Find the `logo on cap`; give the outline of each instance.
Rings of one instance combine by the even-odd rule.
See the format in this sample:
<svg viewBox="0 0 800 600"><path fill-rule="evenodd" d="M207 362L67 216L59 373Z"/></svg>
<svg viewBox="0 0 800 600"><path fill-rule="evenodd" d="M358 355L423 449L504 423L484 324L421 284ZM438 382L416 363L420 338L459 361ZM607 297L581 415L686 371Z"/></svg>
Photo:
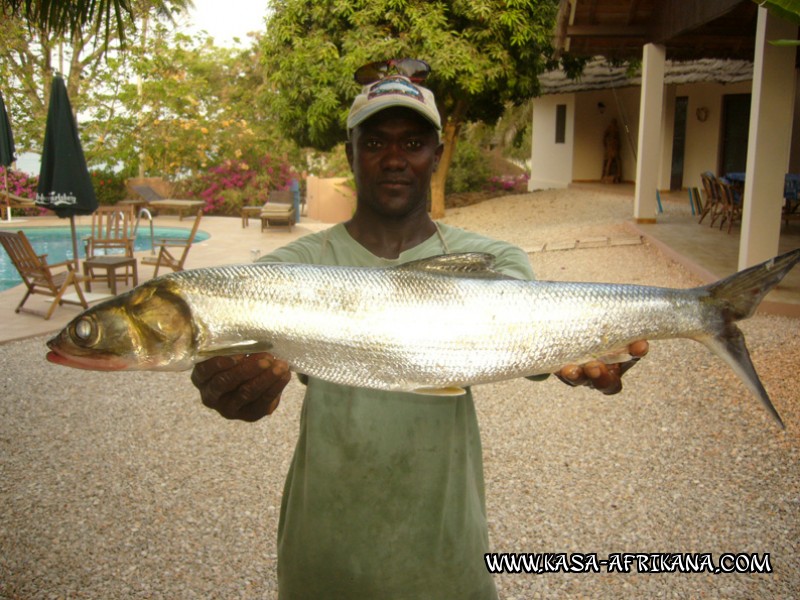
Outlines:
<svg viewBox="0 0 800 600"><path fill-rule="evenodd" d="M369 100L382 96L394 94L407 96L416 99L424 104L425 102L422 92L412 83L408 79L401 77L390 77L381 80L375 84L369 89L368 96Z"/></svg>

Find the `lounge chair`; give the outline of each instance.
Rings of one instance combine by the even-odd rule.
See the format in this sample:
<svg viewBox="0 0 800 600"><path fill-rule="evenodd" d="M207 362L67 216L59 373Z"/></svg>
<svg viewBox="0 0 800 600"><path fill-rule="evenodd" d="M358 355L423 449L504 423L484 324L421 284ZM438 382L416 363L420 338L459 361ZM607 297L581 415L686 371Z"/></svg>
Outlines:
<svg viewBox="0 0 800 600"><path fill-rule="evenodd" d="M18 313L22 311L33 313L49 319L57 306L63 303L76 304L88 309L88 303L80 287L81 278L74 270L73 260L47 265L46 255L37 255L23 231L15 232L0 231L0 242L5 249L24 282L27 288L25 295L15 311ZM43 316L40 312L22 308L32 294L39 294L52 297L53 301L48 311ZM74 288L80 300L76 301L63 298L65 293L70 287Z"/></svg>
<svg viewBox="0 0 800 600"><path fill-rule="evenodd" d="M14 208L36 208L35 200L18 196L6 190L0 190L0 217L3 220L7 220L10 214L10 210Z"/></svg>
<svg viewBox="0 0 800 600"><path fill-rule="evenodd" d="M165 198L156 192L152 187L145 185L135 185L130 187L147 202L147 206L152 209L163 210L173 210L177 212L179 216L179 220L183 220L184 216L191 214L198 208L203 206L204 202L200 200L178 199Z"/></svg>
<svg viewBox="0 0 800 600"><path fill-rule="evenodd" d="M197 233L202 216L203 210L198 210L193 227L188 238L184 239L166 238L161 238L158 254L154 257L147 256L142 258L142 264L155 265L153 277L157 277L159 269L163 266L171 268L174 271L182 271L189 251L193 243ZM168 249L173 248L172 252Z"/></svg>
<svg viewBox="0 0 800 600"><path fill-rule="evenodd" d="M262 233L268 227L282 226L287 227L291 231L295 223L295 214L293 200L293 192L288 190L270 192L267 203L265 204L260 213Z"/></svg>

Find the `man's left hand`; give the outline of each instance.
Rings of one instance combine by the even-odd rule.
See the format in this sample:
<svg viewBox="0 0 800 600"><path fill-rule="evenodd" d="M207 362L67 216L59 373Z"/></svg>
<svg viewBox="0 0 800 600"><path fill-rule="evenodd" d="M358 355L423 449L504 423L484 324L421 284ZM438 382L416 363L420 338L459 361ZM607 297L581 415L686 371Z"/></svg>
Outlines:
<svg viewBox="0 0 800 600"><path fill-rule="evenodd" d="M649 347L648 341L640 340L628 345L628 353L633 357L629 360L621 363L606 364L599 360L591 361L583 365L568 365L564 367L556 374L559 379L572 386L581 386L586 385L598 390L607 395L616 394L622 390L622 375L634 365L642 357L647 354Z"/></svg>

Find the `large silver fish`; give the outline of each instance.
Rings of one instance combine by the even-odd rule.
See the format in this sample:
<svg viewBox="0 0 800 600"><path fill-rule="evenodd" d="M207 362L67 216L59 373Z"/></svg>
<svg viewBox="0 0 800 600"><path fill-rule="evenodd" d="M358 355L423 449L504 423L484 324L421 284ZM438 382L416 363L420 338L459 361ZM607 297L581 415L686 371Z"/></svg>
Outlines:
<svg viewBox="0 0 800 600"><path fill-rule="evenodd" d="M464 386L556 371L566 364L581 363L623 349L632 341L683 337L698 340L724 359L783 426L752 364L741 332L733 322L750 317L765 294L800 260L800 248L711 285L688 290L631 285L522 281L493 272L491 254L457 254L434 257L391 268L363 268L261 263L192 270L164 275L85 311L49 342L48 361L64 365L95 370L183 370L214 355L267 351L287 361L294 370L332 382L388 390L459 393Z"/></svg>

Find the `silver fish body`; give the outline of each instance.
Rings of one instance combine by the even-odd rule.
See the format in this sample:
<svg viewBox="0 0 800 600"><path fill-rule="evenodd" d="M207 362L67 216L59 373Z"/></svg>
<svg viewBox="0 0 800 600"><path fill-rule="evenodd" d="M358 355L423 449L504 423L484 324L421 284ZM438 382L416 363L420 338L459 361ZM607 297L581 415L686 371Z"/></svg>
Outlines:
<svg viewBox="0 0 800 600"><path fill-rule="evenodd" d="M214 355L266 351L288 362L298 372L345 385L403 391L438 390L552 372L569 363L581 363L625 348L631 341L686 337L702 342L726 360L780 421L753 367L740 331L732 322L750 316L761 299L800 258L800 249L709 286L685 290L631 285L530 281L508 278L491 270L492 256L476 254L446 255L386 269L261 263L192 270L166 275L85 312L49 343L53 362L86 368L107 368L102 362L115 361L113 368L181 370ZM128 350L110 334L101 344L103 330L132 328L134 342Z"/></svg>

